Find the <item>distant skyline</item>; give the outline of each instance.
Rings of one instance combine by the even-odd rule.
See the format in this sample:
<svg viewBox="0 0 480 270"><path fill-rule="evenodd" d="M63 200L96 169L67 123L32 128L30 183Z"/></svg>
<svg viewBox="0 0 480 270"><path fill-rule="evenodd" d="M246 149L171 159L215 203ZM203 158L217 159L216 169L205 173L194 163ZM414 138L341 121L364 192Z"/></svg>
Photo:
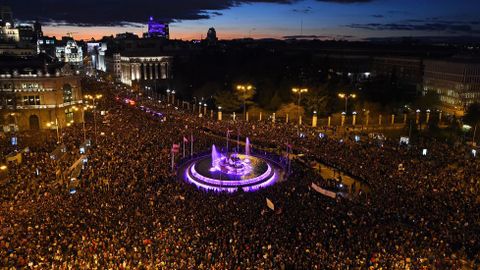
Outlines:
<svg viewBox="0 0 480 270"><path fill-rule="evenodd" d="M219 39L226 39L250 37L255 38L287 38L291 37L306 38L359 40L372 37L433 36L480 36L480 1L468 0L293 0L185 0L168 1L158 0L115 1L101 0L70 1L46 0L0 0L0 4L10 6L16 19L21 23L38 19L42 22L45 35L61 37L70 31L76 39L98 38L125 32L133 32L139 35L146 31L146 23L149 16L169 22L171 39L199 39L206 36L208 28L215 27Z"/></svg>

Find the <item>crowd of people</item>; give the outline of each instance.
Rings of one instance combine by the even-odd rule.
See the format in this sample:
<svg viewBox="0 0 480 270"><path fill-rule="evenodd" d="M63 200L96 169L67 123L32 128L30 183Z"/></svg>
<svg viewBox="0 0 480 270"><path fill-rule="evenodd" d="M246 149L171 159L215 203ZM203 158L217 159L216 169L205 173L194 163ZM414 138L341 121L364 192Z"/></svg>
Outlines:
<svg viewBox="0 0 480 270"><path fill-rule="evenodd" d="M267 269L475 269L480 267L480 195L479 160L470 155L467 146L452 146L431 138L420 139L410 146L401 146L394 140L380 141L364 137L358 142L347 138L319 137L316 130L302 126L300 137L295 127L287 124L253 121L248 122L227 120L220 121L152 99L139 97L128 92L116 90L109 84L89 82L89 88L104 93L96 111L108 111L103 117L98 114L97 140L94 139L91 115L87 115L87 134L92 140L92 147L87 150L87 160L79 177L75 192L71 192L71 182L58 178L79 156L78 149L83 140L82 126L74 126L62 131L62 140L68 156L64 161L52 160L50 154L56 146L55 138L25 154L21 164L9 166L9 180L0 191L0 267L10 269ZM225 134L228 129L242 138L249 137L254 148L269 149L272 153L285 154L285 144L293 149L291 173L287 180L253 193L224 194L204 191L181 180L171 168L171 147L185 138L194 140L194 153L206 151L214 144L225 147ZM369 187L368 196L331 199L312 190L311 183L322 183L321 175L307 164L314 161L329 165L358 178ZM267 197L275 204L275 211L270 210L265 203ZM135 104L125 103L124 98L135 100ZM330 179L323 183L328 187L334 185ZM428 155L422 155L422 149L428 149Z"/></svg>

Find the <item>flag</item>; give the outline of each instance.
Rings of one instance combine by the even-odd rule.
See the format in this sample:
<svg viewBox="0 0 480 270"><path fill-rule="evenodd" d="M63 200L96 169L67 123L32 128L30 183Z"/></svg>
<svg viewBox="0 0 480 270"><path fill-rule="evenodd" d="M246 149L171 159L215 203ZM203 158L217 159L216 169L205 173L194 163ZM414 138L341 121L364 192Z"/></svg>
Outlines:
<svg viewBox="0 0 480 270"><path fill-rule="evenodd" d="M266 201L267 207L274 211L275 211L275 207L273 203L270 199L266 198Z"/></svg>
<svg viewBox="0 0 480 270"><path fill-rule="evenodd" d="M179 152L180 146L179 144L173 144L172 147L172 152L177 153Z"/></svg>
<svg viewBox="0 0 480 270"><path fill-rule="evenodd" d="M183 141L184 143L188 143L188 139L185 137L183 137Z"/></svg>

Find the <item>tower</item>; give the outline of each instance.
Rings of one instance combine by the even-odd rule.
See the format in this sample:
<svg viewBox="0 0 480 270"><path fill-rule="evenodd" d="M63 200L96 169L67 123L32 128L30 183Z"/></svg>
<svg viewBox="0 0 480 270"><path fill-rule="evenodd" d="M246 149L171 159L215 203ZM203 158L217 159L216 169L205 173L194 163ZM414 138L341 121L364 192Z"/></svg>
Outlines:
<svg viewBox="0 0 480 270"><path fill-rule="evenodd" d="M155 19L151 16L149 19L148 24L148 31L147 36L150 37L157 37L162 38L169 39L169 25L166 23L162 23L158 21L154 20Z"/></svg>
<svg viewBox="0 0 480 270"><path fill-rule="evenodd" d="M10 7L8 6L0 6L0 25L3 26L5 26L8 22L12 28L14 26L13 15Z"/></svg>
<svg viewBox="0 0 480 270"><path fill-rule="evenodd" d="M36 35L37 39L43 37L43 34L42 27L41 23L37 20L37 22L36 20L33 26L34 30L34 31Z"/></svg>
<svg viewBox="0 0 480 270"><path fill-rule="evenodd" d="M216 30L212 27L210 28L208 29L210 30L208 30L206 39L209 44L215 44L217 41L218 40L216 34Z"/></svg>

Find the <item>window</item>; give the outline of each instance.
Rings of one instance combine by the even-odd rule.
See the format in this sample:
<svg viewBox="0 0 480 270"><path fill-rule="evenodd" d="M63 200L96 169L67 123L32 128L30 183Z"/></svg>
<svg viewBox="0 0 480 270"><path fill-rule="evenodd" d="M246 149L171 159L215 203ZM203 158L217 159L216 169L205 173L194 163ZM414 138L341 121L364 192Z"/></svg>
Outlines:
<svg viewBox="0 0 480 270"><path fill-rule="evenodd" d="M73 111L70 107L69 109L67 109L65 110L65 114L66 122L69 123L72 121L73 121L73 116L74 118Z"/></svg>
<svg viewBox="0 0 480 270"><path fill-rule="evenodd" d="M23 96L23 104L26 105L40 105L40 96Z"/></svg>
<svg viewBox="0 0 480 270"><path fill-rule="evenodd" d="M63 87L63 95L64 101L65 103L73 101L73 93L72 88L70 84L65 84Z"/></svg>

